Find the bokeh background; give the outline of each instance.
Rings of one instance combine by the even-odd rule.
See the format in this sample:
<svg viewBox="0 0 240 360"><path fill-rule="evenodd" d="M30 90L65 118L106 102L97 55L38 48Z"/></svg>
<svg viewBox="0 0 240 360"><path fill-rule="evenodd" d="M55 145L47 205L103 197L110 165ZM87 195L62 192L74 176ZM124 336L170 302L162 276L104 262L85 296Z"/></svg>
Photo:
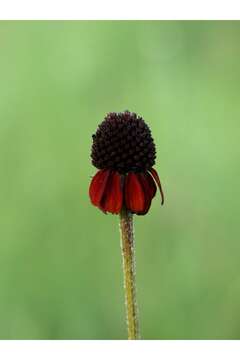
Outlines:
<svg viewBox="0 0 240 360"><path fill-rule="evenodd" d="M240 22L114 21L39 21L5 22L0 23L0 284L0 339L126 339L126 334L118 217L103 214L89 203L88 188L91 177L95 172L90 161L91 136L107 112L129 110L141 114L150 126L158 149L157 167L165 190L166 204L161 208L159 193L154 201L150 212L145 217L135 217L138 298L140 311L141 332L144 339L240 339L240 201L239 188L240 166Z"/></svg>

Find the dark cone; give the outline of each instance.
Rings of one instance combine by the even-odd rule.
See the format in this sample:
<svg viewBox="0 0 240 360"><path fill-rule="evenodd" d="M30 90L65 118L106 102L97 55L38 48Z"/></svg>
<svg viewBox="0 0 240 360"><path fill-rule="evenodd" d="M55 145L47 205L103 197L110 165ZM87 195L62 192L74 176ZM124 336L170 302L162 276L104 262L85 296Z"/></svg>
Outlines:
<svg viewBox="0 0 240 360"><path fill-rule="evenodd" d="M104 120L99 126L95 135L93 135L93 142L91 156L93 165L99 169L109 169L117 171L122 174L128 173L129 171L138 172L142 172L150 170L154 165L156 156L155 145L149 128L142 118L133 113L126 111L122 113L108 113Z"/></svg>

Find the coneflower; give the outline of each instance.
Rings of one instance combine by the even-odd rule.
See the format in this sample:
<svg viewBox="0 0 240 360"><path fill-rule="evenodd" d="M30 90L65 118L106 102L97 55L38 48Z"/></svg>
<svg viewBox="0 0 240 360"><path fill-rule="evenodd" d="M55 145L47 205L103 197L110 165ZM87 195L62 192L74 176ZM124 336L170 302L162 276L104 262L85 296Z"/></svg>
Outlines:
<svg viewBox="0 0 240 360"><path fill-rule="evenodd" d="M112 112L107 114L104 120L99 126L96 132L93 136L93 141L91 155L93 165L99 170L92 179L89 190L89 193L92 204L100 209L105 213L120 214L121 245L122 249L127 319L128 333L128 339L137 339L140 337L137 305L136 298L135 261L135 251L133 229L133 214L144 215L149 211L153 197L155 196L158 185L161 194L162 204L164 203L164 197L159 177L157 171L152 167L155 163L156 153L155 145L149 128L142 117L128 111L121 113Z"/></svg>

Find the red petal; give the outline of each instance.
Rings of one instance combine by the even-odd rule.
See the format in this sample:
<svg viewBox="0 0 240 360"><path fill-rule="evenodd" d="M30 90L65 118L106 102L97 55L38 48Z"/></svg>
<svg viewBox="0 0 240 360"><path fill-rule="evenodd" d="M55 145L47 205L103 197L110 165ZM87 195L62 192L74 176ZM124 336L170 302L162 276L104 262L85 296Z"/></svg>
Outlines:
<svg viewBox="0 0 240 360"><path fill-rule="evenodd" d="M139 215L144 215L149 211L151 204L152 198L155 196L156 192L156 186L154 181L152 177L149 173L140 173L142 174L138 174L138 178L139 178L143 187L144 192L145 196L145 210L140 213L137 214Z"/></svg>
<svg viewBox="0 0 240 360"><path fill-rule="evenodd" d="M151 198L151 199L155 196L157 189L157 188L154 181L152 177L149 173L145 173L144 175L146 176L148 182L149 190Z"/></svg>
<svg viewBox="0 0 240 360"><path fill-rule="evenodd" d="M89 190L89 194L91 201L94 206L96 206L100 207L100 203L104 193L104 189L105 190L108 178L109 178L110 172L109 170L99 170L93 178L90 185Z"/></svg>
<svg viewBox="0 0 240 360"><path fill-rule="evenodd" d="M136 213L142 213L145 211L146 205L146 198L142 184L138 177L136 173L129 172L126 177L125 184L125 200L126 206L131 212Z"/></svg>
<svg viewBox="0 0 240 360"><path fill-rule="evenodd" d="M138 178L141 183L144 193L145 202L144 209L143 211L139 212L138 211L138 215L143 215L147 213L151 205L152 195L152 189L149 184L145 172L144 174L140 173L142 174L137 174Z"/></svg>
<svg viewBox="0 0 240 360"><path fill-rule="evenodd" d="M163 205L164 201L164 195L161 185L160 179L156 170L152 168L151 167L150 173L151 173L159 188L161 195L162 200L161 205Z"/></svg>
<svg viewBox="0 0 240 360"><path fill-rule="evenodd" d="M100 205L102 210L106 212L111 212L109 213L117 214L121 211L123 200L123 195L121 183L121 176L116 172L111 172L111 173L108 180L103 197L102 197Z"/></svg>

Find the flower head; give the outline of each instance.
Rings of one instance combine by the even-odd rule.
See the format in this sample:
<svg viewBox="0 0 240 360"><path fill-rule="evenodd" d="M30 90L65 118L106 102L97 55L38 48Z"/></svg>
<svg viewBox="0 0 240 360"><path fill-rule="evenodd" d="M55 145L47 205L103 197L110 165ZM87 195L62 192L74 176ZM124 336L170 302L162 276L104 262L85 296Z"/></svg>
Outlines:
<svg viewBox="0 0 240 360"><path fill-rule="evenodd" d="M123 206L133 213L140 215L146 214L151 206L151 202L156 193L156 182L160 190L163 205L164 198L158 173L152 168L155 163L156 154L155 145L149 128L142 118L133 113L126 111L122 113L108 113L104 120L99 126L96 132L93 136L93 141L91 155L93 165L99 170L93 178L90 185L89 193L92 204L96 206L105 212L116 214L120 213Z"/></svg>

